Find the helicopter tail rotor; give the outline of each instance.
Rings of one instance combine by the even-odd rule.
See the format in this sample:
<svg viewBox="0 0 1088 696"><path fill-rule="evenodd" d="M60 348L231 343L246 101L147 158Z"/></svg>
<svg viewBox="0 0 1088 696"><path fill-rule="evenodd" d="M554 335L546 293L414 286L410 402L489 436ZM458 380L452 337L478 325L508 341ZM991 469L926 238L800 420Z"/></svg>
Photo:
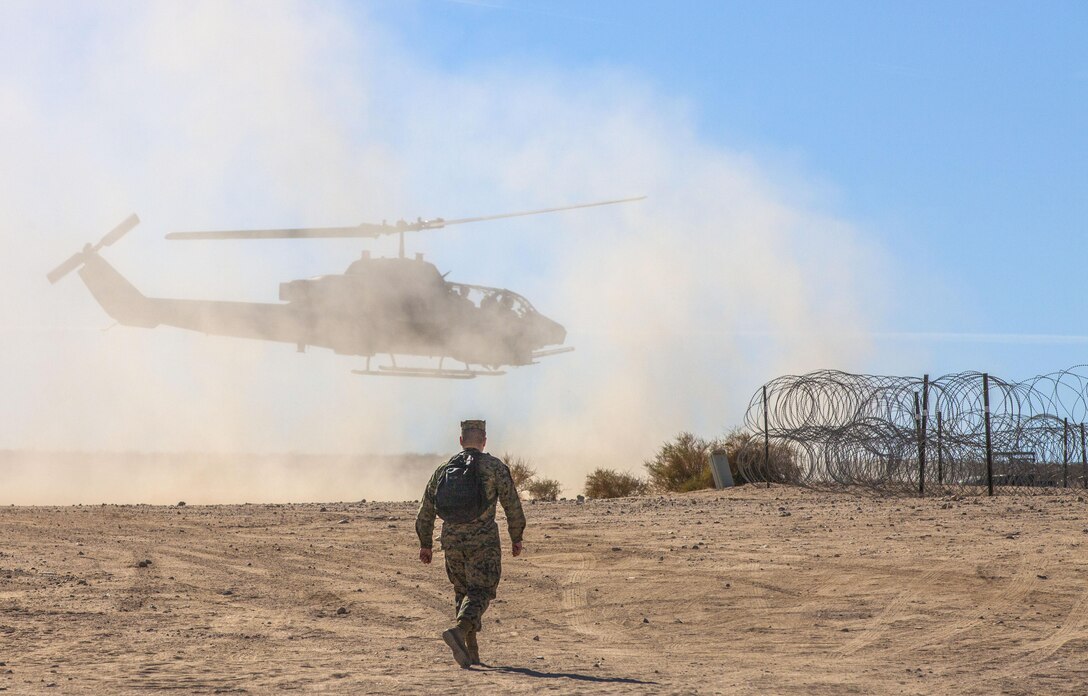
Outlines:
<svg viewBox="0 0 1088 696"><path fill-rule="evenodd" d="M88 257L98 252L101 248L112 245L139 224L140 220L136 214L132 214L100 239L98 243L93 246L89 244L80 251L70 257L46 275L51 284L55 284L62 278L82 265Z"/></svg>
<svg viewBox="0 0 1088 696"><path fill-rule="evenodd" d="M51 284L55 284L62 278L81 265L84 261L86 252L81 251L73 255L57 267L47 274L47 278Z"/></svg>

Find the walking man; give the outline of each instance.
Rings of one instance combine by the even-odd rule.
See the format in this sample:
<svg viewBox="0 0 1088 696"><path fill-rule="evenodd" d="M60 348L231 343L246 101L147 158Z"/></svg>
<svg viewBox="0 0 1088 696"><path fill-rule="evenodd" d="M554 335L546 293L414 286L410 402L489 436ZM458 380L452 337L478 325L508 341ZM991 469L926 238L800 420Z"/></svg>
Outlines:
<svg viewBox="0 0 1088 696"><path fill-rule="evenodd" d="M522 553L522 537L526 522L520 501L508 467L499 459L483 452L486 442L486 423L482 420L461 421L461 452L435 470L425 490L417 516L416 529L420 544L419 559L426 564L431 563L435 514L443 519L441 541L448 578L455 588L456 625L441 634L462 669L480 663L477 635L481 630L481 617L495 596L501 573L501 552L499 532L495 519L496 503L501 502L506 515L514 558Z"/></svg>

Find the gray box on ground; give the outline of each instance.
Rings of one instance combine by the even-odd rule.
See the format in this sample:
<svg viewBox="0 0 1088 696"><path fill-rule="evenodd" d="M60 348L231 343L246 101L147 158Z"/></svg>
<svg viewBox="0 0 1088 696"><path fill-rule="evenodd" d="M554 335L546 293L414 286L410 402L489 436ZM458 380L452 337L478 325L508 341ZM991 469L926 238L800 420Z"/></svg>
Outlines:
<svg viewBox="0 0 1088 696"><path fill-rule="evenodd" d="M711 470L714 481L715 487L719 489L728 487L732 487L735 485L732 477L727 455L725 452L716 452L711 454Z"/></svg>

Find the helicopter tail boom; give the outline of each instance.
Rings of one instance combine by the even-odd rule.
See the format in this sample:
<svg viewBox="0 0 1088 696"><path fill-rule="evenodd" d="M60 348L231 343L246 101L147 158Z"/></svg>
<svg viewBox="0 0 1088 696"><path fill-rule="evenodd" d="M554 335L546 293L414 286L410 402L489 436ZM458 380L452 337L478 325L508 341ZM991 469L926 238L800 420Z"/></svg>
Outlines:
<svg viewBox="0 0 1088 696"><path fill-rule="evenodd" d="M146 328L169 326L210 334L291 343L319 343L308 339L307 325L292 309L284 305L254 303L175 299L147 297L142 293L101 257L96 254L84 261L79 274L96 300L111 317L122 325Z"/></svg>

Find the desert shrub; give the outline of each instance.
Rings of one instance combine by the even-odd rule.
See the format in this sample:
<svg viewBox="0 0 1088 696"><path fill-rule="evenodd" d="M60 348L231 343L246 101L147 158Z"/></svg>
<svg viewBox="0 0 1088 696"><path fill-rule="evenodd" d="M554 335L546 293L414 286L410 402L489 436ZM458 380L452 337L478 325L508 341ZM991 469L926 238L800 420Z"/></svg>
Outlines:
<svg viewBox="0 0 1088 696"><path fill-rule="evenodd" d="M532 498L536 500L547 501L553 501L557 500L561 491L560 483L556 480L552 479L534 479L529 482L527 489Z"/></svg>
<svg viewBox="0 0 1088 696"><path fill-rule="evenodd" d="M537 471L531 464L529 459L505 453L503 459L510 471L514 483L517 490L527 492L534 500L556 501L561 491L561 485L557 480L538 477Z"/></svg>
<svg viewBox="0 0 1088 696"><path fill-rule="evenodd" d="M684 492L713 487L713 480L709 465L711 452L719 447L720 443L699 438L688 432L682 432L672 441L665 443L652 459L643 463L648 472L650 484L655 490L666 492Z"/></svg>
<svg viewBox="0 0 1088 696"><path fill-rule="evenodd" d="M631 474L608 469L599 468L588 474L585 485L585 496L593 498L615 498L642 495L648 492L647 482L640 478Z"/></svg>
<svg viewBox="0 0 1088 696"><path fill-rule="evenodd" d="M512 455L509 453L504 453L502 459L507 465L516 488L520 491L525 489L536 476L536 471L528 459Z"/></svg>
<svg viewBox="0 0 1088 696"><path fill-rule="evenodd" d="M800 469L797 463L797 454L789 445L772 441L769 446L769 460L766 456L763 435L737 428L726 435L718 445L728 456L731 472L736 484L772 481L782 483L797 482L800 478Z"/></svg>

